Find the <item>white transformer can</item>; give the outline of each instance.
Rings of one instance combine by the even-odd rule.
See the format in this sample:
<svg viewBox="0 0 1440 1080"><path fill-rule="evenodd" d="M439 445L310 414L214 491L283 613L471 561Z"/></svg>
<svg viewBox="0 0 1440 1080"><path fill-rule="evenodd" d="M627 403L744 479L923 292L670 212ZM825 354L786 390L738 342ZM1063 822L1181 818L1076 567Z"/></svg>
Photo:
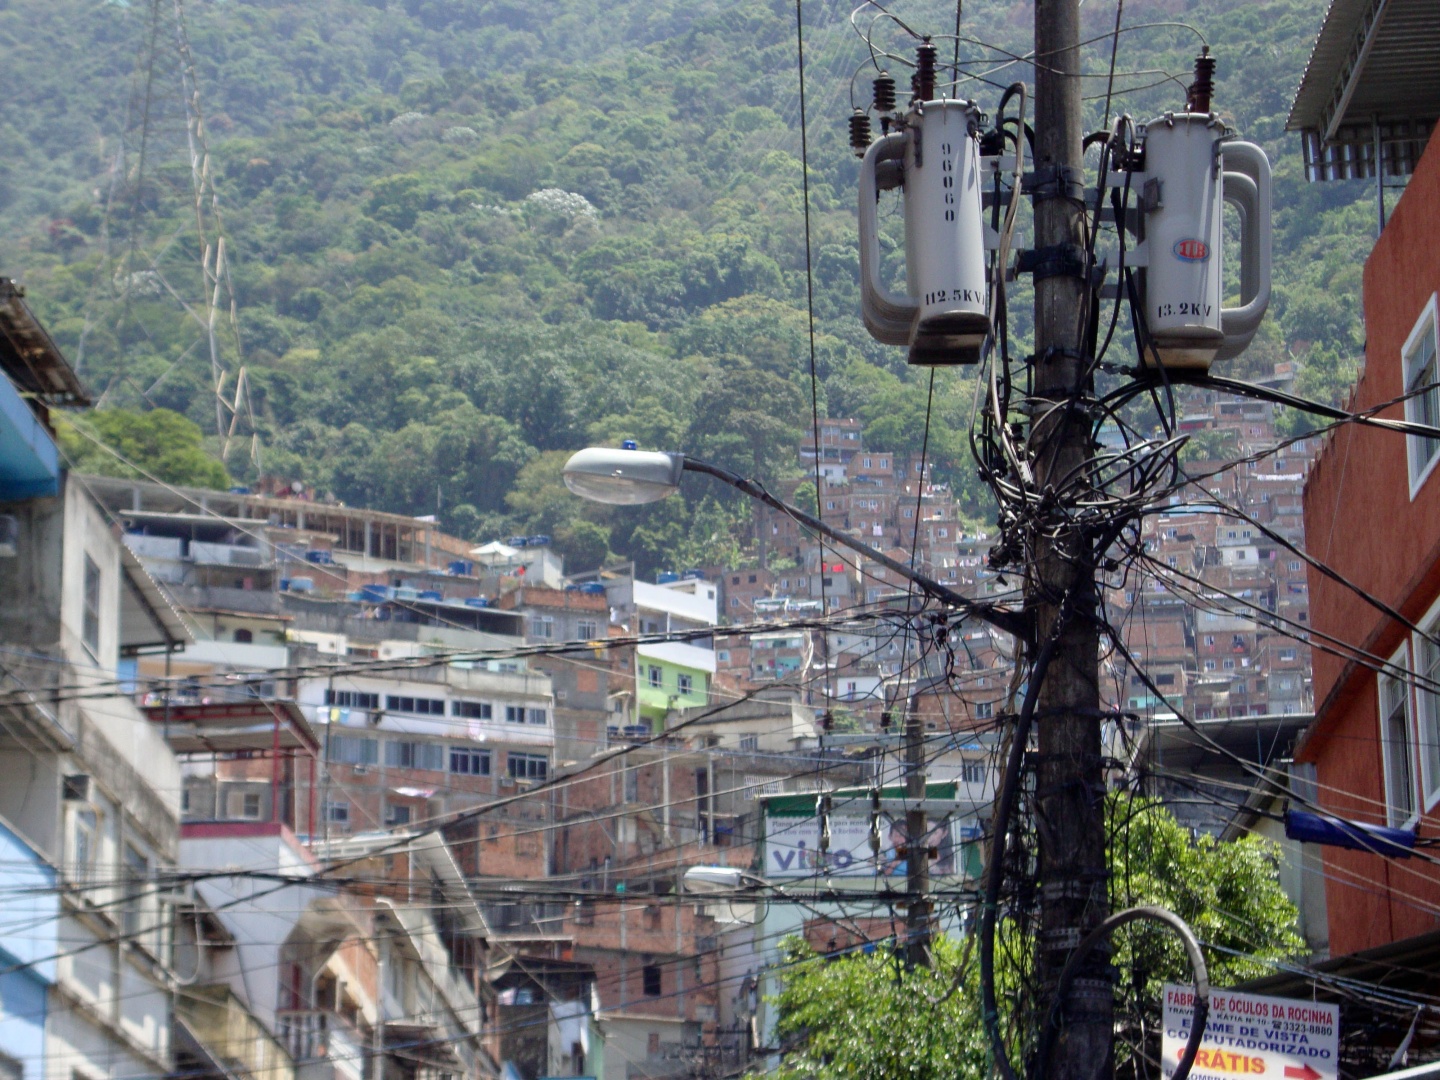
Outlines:
<svg viewBox="0 0 1440 1080"><path fill-rule="evenodd" d="M1144 277L1145 322L1154 348L1144 350L1143 363L1171 367L1206 370L1214 360L1238 354L1249 344L1268 306L1271 262L1270 171L1264 152L1254 145L1230 140L1223 124L1212 114L1166 114L1143 128L1145 162L1141 201L1147 261ZM1241 306L1224 308L1223 207L1229 201L1240 211Z"/></svg>
<svg viewBox="0 0 1440 1080"><path fill-rule="evenodd" d="M990 332L977 108L970 102L934 100L920 103L905 116L903 129L870 145L862 163L860 185L862 309L867 327L879 341L909 346L908 362L919 366L975 363ZM907 294L892 293L880 280L876 196L881 184L876 170L891 169L889 187L899 178L903 183ZM902 171L897 178L893 171L897 163Z"/></svg>

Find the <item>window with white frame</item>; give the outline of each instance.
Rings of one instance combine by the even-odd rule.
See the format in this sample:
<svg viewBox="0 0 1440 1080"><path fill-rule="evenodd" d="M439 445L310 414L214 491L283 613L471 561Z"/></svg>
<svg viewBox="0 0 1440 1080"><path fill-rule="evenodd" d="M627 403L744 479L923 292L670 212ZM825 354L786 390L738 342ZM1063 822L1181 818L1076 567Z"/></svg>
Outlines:
<svg viewBox="0 0 1440 1080"><path fill-rule="evenodd" d="M577 623L577 636L582 640L591 640L599 637L599 626L598 621L581 619Z"/></svg>
<svg viewBox="0 0 1440 1080"><path fill-rule="evenodd" d="M679 694L686 695L692 693L692 677L687 674L677 674L677 690Z"/></svg>
<svg viewBox="0 0 1440 1080"><path fill-rule="evenodd" d="M491 751L462 746L451 746L450 751L450 771L458 775L487 776L491 774Z"/></svg>
<svg viewBox="0 0 1440 1080"><path fill-rule="evenodd" d="M126 937L133 940L139 938L146 920L149 867L148 860L144 852L126 842L122 847L122 930Z"/></svg>
<svg viewBox="0 0 1440 1080"><path fill-rule="evenodd" d="M386 710L394 712L423 715L432 715L443 716L445 712L445 701L441 699L420 698L407 695L386 695Z"/></svg>
<svg viewBox="0 0 1440 1080"><path fill-rule="evenodd" d="M87 805L73 810L71 818L71 830L70 861L72 878L79 884L88 884L95 874L100 855L101 842L99 817L96 811Z"/></svg>
<svg viewBox="0 0 1440 1080"><path fill-rule="evenodd" d="M443 748L438 744L414 741L402 741L392 740L385 743L385 764L390 767L435 771L445 771Z"/></svg>
<svg viewBox="0 0 1440 1080"><path fill-rule="evenodd" d="M84 558L82 638L84 644L93 657L98 658L100 646L100 613L101 575L98 565L86 554Z"/></svg>
<svg viewBox="0 0 1440 1080"><path fill-rule="evenodd" d="M548 772L548 757L541 755L512 752L507 756L507 770L510 777L518 779L545 780Z"/></svg>
<svg viewBox="0 0 1440 1080"><path fill-rule="evenodd" d="M654 665L649 665L647 669L647 682L649 686L657 688L663 686L663 671L661 667Z"/></svg>
<svg viewBox="0 0 1440 1080"><path fill-rule="evenodd" d="M548 616L532 616L530 620L530 636L535 639L546 640L554 639L554 617Z"/></svg>
<svg viewBox="0 0 1440 1080"><path fill-rule="evenodd" d="M378 693L342 690L325 690L324 705L335 707L374 710L380 708L380 698Z"/></svg>
<svg viewBox="0 0 1440 1080"><path fill-rule="evenodd" d="M1405 678L1389 673L1382 673L1379 678L1380 732L1387 816L1391 826L1403 826L1412 819L1415 809L1415 789L1411 737L1410 699ZM1407 668L1406 651L1403 647L1391 660L1391 667L1402 671Z"/></svg>
<svg viewBox="0 0 1440 1080"><path fill-rule="evenodd" d="M1406 419L1412 422L1432 426L1440 426L1440 372L1437 362L1437 297L1432 294L1403 348L1404 381L1406 394L1405 409ZM1410 434L1407 441L1411 495L1416 492L1440 457L1440 439Z"/></svg>
<svg viewBox="0 0 1440 1080"><path fill-rule="evenodd" d="M1415 695L1416 699L1419 772L1425 808L1431 807L1440 796L1440 689L1440 647L1432 639L1440 635L1440 612L1435 612L1423 626L1424 634L1414 636L1415 667L1417 674Z"/></svg>
<svg viewBox="0 0 1440 1080"><path fill-rule="evenodd" d="M378 745L376 739L356 736L332 734L327 741L328 758L331 762L350 765L372 765L378 762Z"/></svg>

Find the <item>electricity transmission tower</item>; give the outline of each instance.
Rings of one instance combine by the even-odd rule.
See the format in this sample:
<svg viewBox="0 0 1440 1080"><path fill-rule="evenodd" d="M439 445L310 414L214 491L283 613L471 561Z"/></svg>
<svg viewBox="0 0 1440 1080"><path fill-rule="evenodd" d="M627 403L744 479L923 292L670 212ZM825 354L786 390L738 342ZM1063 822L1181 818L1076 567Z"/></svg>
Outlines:
<svg viewBox="0 0 1440 1080"><path fill-rule="evenodd" d="M182 0L148 0L123 134L113 160L101 234L104 251L76 361L82 364L91 327L108 324L124 349L127 340L147 340L159 349L177 309L187 330L179 334L184 346L157 377L141 387L121 372L112 377L101 400L102 405L121 382L127 382L144 400L179 368L199 355L207 363L219 457L228 465L236 447L246 443L250 467L260 471L260 447L250 397L235 292L230 271L230 250L217 191L202 98Z"/></svg>

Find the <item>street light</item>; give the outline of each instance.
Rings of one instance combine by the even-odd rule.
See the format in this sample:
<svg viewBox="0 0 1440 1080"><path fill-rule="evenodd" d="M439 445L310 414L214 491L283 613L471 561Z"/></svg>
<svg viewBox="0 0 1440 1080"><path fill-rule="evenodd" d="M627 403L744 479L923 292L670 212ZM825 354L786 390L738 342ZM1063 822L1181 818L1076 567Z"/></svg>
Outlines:
<svg viewBox="0 0 1440 1080"><path fill-rule="evenodd" d="M736 867L707 865L697 865L687 868L682 877L682 888L686 892L703 898L702 902L717 922L731 924L734 928L757 925L766 913L757 902L755 895L760 889L782 891L773 883L748 871ZM724 907L724 918L719 917L722 903Z"/></svg>
<svg viewBox="0 0 1440 1080"><path fill-rule="evenodd" d="M563 475L566 486L574 493L590 500L612 505L640 505L663 499L677 490L685 462L683 455L654 451L641 451L631 445L625 448L590 448L579 451L566 462Z"/></svg>
<svg viewBox="0 0 1440 1080"><path fill-rule="evenodd" d="M1027 620L1018 612L974 601L900 561L826 524L820 519L777 498L756 481L679 453L639 450L631 440L620 448L587 448L572 455L563 468L563 480L569 490L585 499L611 505L637 505L656 501L676 492L683 472L694 472L712 476L790 517L839 546L856 552L912 582L927 594L1005 632L1028 641L1030 636Z"/></svg>

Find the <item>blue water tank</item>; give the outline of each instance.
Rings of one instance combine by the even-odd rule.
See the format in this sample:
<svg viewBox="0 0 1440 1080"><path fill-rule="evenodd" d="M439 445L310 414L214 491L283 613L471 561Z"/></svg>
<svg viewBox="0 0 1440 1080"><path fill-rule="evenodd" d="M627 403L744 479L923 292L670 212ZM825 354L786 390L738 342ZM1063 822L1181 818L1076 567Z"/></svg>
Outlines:
<svg viewBox="0 0 1440 1080"><path fill-rule="evenodd" d="M696 568L684 570L681 576L683 580L705 580L706 576L703 570Z"/></svg>
<svg viewBox="0 0 1440 1080"><path fill-rule="evenodd" d="M440 591L434 590L421 590L418 599L428 601L439 601L443 600L443 595Z"/></svg>
<svg viewBox="0 0 1440 1080"><path fill-rule="evenodd" d="M568 592L578 592L581 590L581 586L576 583L566 583L563 587L563 591Z"/></svg>
<svg viewBox="0 0 1440 1080"><path fill-rule="evenodd" d="M588 595L605 595L606 589L603 583L595 582L586 583L581 586L581 593Z"/></svg>
<svg viewBox="0 0 1440 1080"><path fill-rule="evenodd" d="M510 546L519 548L528 546L529 538L524 536L512 536L507 539L506 543Z"/></svg>
<svg viewBox="0 0 1440 1080"><path fill-rule="evenodd" d="M662 585L679 581L681 576L673 571L662 571L657 574L657 583Z"/></svg>
<svg viewBox="0 0 1440 1080"><path fill-rule="evenodd" d="M469 576L473 575L473 562L466 560L451 560L448 565L448 573L453 576Z"/></svg>
<svg viewBox="0 0 1440 1080"><path fill-rule="evenodd" d="M333 565L334 561L333 556L331 551L327 549L312 549L306 551L305 556L306 561L313 564L322 565Z"/></svg>
<svg viewBox="0 0 1440 1080"><path fill-rule="evenodd" d="M393 589L389 586L371 584L361 586L359 591L363 600L371 602L382 602L393 598Z"/></svg>
<svg viewBox="0 0 1440 1080"><path fill-rule="evenodd" d="M474 608L488 608L492 606L491 600L485 596L465 598L464 605Z"/></svg>
<svg viewBox="0 0 1440 1080"><path fill-rule="evenodd" d="M531 536L527 538L528 546L548 546L551 542L551 537L548 535L541 534Z"/></svg>
<svg viewBox="0 0 1440 1080"><path fill-rule="evenodd" d="M279 590L283 592L290 590L290 578L281 578L279 581Z"/></svg>
<svg viewBox="0 0 1440 1080"><path fill-rule="evenodd" d="M365 598L363 593L357 590L348 592L344 595L347 601L356 602L361 601Z"/></svg>

